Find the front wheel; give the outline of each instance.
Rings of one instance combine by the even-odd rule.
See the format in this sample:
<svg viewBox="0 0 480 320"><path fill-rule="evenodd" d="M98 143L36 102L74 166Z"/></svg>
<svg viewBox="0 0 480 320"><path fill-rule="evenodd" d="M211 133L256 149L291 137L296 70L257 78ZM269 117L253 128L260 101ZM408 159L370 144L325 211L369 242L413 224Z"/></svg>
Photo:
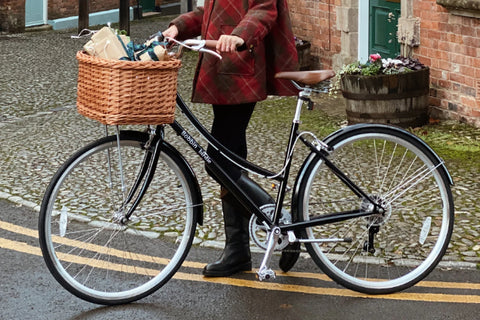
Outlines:
<svg viewBox="0 0 480 320"><path fill-rule="evenodd" d="M167 282L180 267L188 252L195 234L197 219L201 213L201 198L195 178L185 163L174 150L164 144L153 179L141 202L128 220L124 219L127 208L122 205L134 182L147 152L144 147L148 137L147 133L131 132L121 132L119 149L115 136L103 138L83 148L69 159L58 171L52 180L44 196L39 217L39 235L42 252L48 268L59 283L76 296L94 303L111 305L131 302L151 294Z"/></svg>
<svg viewBox="0 0 480 320"><path fill-rule="evenodd" d="M319 267L336 282L350 289L370 294L392 293L413 285L428 275L441 259L447 248L453 229L454 209L448 174L442 163L428 147L417 138L403 130L382 126L356 126L326 140L334 150L329 159L371 198L384 208L385 212L305 229L304 237L311 239L325 239L323 243L306 243L308 252ZM371 210L370 202L356 195L327 168L322 158L317 155L311 160L304 173L305 178L300 182L298 206L300 219L306 221L334 212L347 212L351 210Z"/></svg>

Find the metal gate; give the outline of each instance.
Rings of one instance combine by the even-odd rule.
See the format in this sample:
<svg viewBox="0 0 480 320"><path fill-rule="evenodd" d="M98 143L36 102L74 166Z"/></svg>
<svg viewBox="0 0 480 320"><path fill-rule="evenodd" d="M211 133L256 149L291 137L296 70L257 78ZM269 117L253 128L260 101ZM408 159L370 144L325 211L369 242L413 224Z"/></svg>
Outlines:
<svg viewBox="0 0 480 320"><path fill-rule="evenodd" d="M38 25L42 25L47 23L47 0L26 0L25 7L25 25L26 27Z"/></svg>

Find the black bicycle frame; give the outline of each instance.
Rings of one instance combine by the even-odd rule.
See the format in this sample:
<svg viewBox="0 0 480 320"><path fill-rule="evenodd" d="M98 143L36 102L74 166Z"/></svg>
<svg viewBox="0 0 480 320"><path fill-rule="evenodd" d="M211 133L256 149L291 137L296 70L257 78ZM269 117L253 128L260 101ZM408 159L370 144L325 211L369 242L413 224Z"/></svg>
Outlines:
<svg viewBox="0 0 480 320"><path fill-rule="evenodd" d="M284 164L285 169L282 175L277 175L246 160L233 153L225 147L217 140L209 132L199 121L193 114L181 97L177 94L176 102L182 112L203 137L223 156L231 159L239 166L252 171L260 176L269 177L273 177L281 183L277 195L275 212L272 220L265 215L249 196L237 185L228 172L227 172L213 160L194 138L176 121L170 125L175 132L184 139L191 148L202 158L206 165L225 188L231 192L241 203L244 207L253 213L262 222L266 222L269 227L279 224L280 214L284 200L286 188L292 160L290 156L292 150L296 139L299 135L298 131L299 123L293 122L291 128ZM361 209L344 212L332 213L303 222L297 222L287 225L279 226L282 232L302 229L313 226L326 224L374 214L383 212L383 208L367 195L327 158L329 153L318 149L305 139L299 139L314 152L323 159L327 167L355 194L360 198L368 201L372 204L374 209L370 211L361 210ZM157 130L163 130L160 125Z"/></svg>

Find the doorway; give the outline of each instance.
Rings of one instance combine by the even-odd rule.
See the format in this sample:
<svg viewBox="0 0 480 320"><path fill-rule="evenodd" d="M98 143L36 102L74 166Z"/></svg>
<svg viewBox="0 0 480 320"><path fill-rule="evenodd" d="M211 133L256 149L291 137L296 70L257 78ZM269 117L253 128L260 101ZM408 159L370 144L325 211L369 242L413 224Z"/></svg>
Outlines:
<svg viewBox="0 0 480 320"><path fill-rule="evenodd" d="M369 53L379 53L384 58L393 58L400 54L400 45L397 38L398 22L401 10L400 7L400 0L370 0L369 9Z"/></svg>
<svg viewBox="0 0 480 320"><path fill-rule="evenodd" d="M28 27L39 25L47 24L47 14L48 0L26 0L25 5L25 26Z"/></svg>

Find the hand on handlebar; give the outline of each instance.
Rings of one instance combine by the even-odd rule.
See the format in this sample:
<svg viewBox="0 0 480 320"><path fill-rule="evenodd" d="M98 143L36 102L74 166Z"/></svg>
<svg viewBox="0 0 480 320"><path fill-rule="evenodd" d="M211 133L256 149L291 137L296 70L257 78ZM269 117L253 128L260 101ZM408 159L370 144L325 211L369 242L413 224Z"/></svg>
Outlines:
<svg viewBox="0 0 480 320"><path fill-rule="evenodd" d="M243 39L237 36L233 35L221 35L217 42L216 47L217 52L221 53L224 52L232 52L237 51L237 48L241 46L245 43Z"/></svg>
<svg viewBox="0 0 480 320"><path fill-rule="evenodd" d="M158 32L150 37L150 39L154 38L158 38L161 40L166 40L170 42L174 42L184 47L188 48L195 51L204 52L215 55L220 59L223 58L217 53L226 53L233 52L239 50L245 46L245 41L241 38L237 36L233 35L221 35L218 40L200 40L192 39L186 40L182 42L175 40L175 39L179 32L177 27L174 25L172 25L163 32ZM218 52L215 52L205 48L215 49ZM180 51L177 55L178 56L182 55Z"/></svg>
<svg viewBox="0 0 480 320"><path fill-rule="evenodd" d="M172 25L164 31L159 31L149 37L149 40L155 39L158 41L163 41L165 37L166 38L175 38L178 34L178 28L174 25Z"/></svg>
<svg viewBox="0 0 480 320"><path fill-rule="evenodd" d="M176 38L179 32L177 27L174 25L172 25L164 31L162 33L164 37L172 38Z"/></svg>

